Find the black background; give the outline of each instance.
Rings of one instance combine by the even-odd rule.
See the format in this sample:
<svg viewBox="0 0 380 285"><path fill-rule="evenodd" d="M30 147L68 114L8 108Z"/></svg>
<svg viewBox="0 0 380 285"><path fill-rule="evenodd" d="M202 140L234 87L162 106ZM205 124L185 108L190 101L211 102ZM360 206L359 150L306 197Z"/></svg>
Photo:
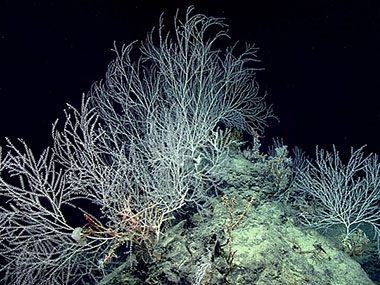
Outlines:
<svg viewBox="0 0 380 285"><path fill-rule="evenodd" d="M380 1L325 1L321 0L257 1L130 1L124 0L66 1L30 1L0 0L0 143L4 146L6 136L12 139L23 138L38 153L51 143L51 126L56 118L64 119L63 110L67 102L79 108L82 94L88 92L92 83L104 77L107 65L115 56L111 50L114 41L120 46L135 40L143 40L152 27L157 25L160 14L164 11L165 25L171 27L176 9L180 8L182 17L189 5L195 5L195 12L217 17L225 17L230 30L231 41L221 41L217 47L223 48L224 44L231 45L238 41L243 48L245 42L254 43L260 48L258 55L262 62L258 65L266 69L256 75L262 92L268 91L267 101L272 104L281 122L269 121L270 126L266 130L265 144L270 143L273 137L283 137L284 143L292 147L297 145L313 156L316 145L330 149L334 143L343 153L348 153L351 146L358 147L367 144L366 151L380 153L380 139L379 135L380 117L379 101L380 87L379 73L380 53Z"/></svg>

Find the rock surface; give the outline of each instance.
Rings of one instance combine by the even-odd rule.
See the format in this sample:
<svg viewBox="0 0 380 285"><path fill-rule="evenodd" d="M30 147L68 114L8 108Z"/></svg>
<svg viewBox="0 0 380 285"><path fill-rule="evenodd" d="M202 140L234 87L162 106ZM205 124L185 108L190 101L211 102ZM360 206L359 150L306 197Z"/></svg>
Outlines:
<svg viewBox="0 0 380 285"><path fill-rule="evenodd" d="M163 253L160 261L153 261L144 253L134 254L122 265L102 280L100 284L234 284L295 284L340 285L347 284L366 285L374 284L359 264L342 251L336 244L316 231L302 226L290 214L286 206L275 199L268 198L273 191L265 176L269 167L264 163L253 163L235 153L226 169L226 181L224 194L228 197L230 205L233 198L237 201L233 210L234 220L238 220L252 196L256 195L254 201L239 224L232 230L232 238L228 234L226 225L230 224L231 215L220 197L215 197L209 211L187 217L166 230L159 250ZM229 253L229 245L232 240L232 251Z"/></svg>

